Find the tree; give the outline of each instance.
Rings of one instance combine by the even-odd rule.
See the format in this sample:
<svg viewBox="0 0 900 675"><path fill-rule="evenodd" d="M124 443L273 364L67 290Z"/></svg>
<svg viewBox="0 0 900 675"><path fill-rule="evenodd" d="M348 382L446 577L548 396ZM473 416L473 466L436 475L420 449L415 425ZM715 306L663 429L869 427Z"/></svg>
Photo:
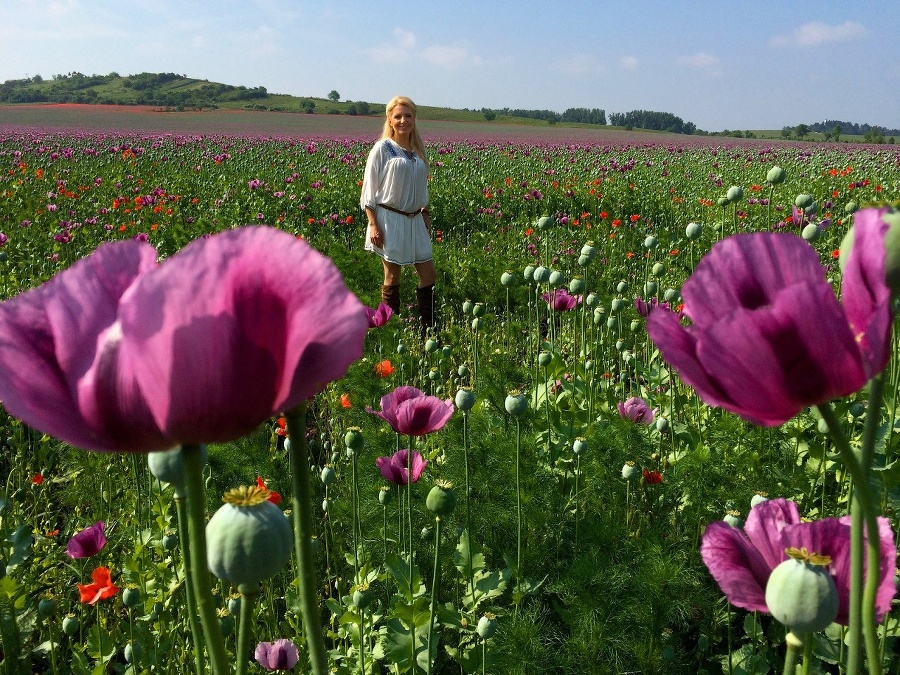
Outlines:
<svg viewBox="0 0 900 675"><path fill-rule="evenodd" d="M809 134L810 129L808 125L804 124L800 124L795 127L795 132L798 139L802 139Z"/></svg>
<svg viewBox="0 0 900 675"><path fill-rule="evenodd" d="M337 103L340 99L340 95L337 90L333 90L328 94L327 98L332 101Z"/></svg>

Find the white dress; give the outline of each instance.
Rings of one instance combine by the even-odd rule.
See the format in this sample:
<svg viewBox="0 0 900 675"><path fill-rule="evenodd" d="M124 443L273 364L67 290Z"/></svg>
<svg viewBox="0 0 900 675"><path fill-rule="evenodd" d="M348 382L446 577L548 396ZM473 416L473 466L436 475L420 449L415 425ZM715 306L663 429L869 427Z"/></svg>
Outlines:
<svg viewBox="0 0 900 675"><path fill-rule="evenodd" d="M432 259L432 243L420 210L428 205L427 166L414 152L408 152L390 139L382 139L374 145L367 158L360 201L361 208L369 207L374 210L377 223L383 234L383 248L376 248L365 234L365 249L373 252L389 262L404 265L426 262ZM412 215L406 215L387 209L385 205Z"/></svg>

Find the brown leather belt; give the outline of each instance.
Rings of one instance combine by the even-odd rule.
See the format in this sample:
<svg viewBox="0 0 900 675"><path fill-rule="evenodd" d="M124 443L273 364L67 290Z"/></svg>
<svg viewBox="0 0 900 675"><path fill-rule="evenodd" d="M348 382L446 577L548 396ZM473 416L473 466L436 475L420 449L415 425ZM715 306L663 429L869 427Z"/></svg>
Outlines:
<svg viewBox="0 0 900 675"><path fill-rule="evenodd" d="M377 205L388 210L405 216L409 218L413 218L421 213L421 210L410 212L403 211L393 207L386 204L379 204Z"/></svg>

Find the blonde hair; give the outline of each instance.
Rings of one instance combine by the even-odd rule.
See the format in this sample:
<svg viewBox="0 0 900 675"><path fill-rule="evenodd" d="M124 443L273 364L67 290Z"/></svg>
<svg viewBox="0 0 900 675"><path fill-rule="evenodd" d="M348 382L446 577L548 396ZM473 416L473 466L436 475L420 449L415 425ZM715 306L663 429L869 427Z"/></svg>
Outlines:
<svg viewBox="0 0 900 675"><path fill-rule="evenodd" d="M410 108L415 118L417 114L417 108L415 104L409 97L403 96L395 96L387 103L385 111L385 119L381 137L382 139L393 138L393 129L390 123L390 119L393 109L400 105L404 105ZM412 148L421 159L428 165L428 160L422 139L419 133L417 123L410 134L410 143Z"/></svg>

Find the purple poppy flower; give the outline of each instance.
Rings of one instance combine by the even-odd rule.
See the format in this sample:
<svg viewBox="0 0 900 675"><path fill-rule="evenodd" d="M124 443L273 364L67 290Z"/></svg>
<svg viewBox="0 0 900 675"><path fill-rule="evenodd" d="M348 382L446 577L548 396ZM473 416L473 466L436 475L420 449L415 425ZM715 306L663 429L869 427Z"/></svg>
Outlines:
<svg viewBox="0 0 900 675"><path fill-rule="evenodd" d="M401 386L381 398L381 411L376 411L370 407L366 407L367 412L378 416L387 421L396 433L414 436L421 436L440 430L454 413L454 407L451 399L444 400L431 396L412 386Z"/></svg>
<svg viewBox="0 0 900 675"><path fill-rule="evenodd" d="M654 297L650 298L646 303L640 295L635 298L635 307L639 314L643 317L649 316L651 310L657 307L660 307L666 309L670 309L670 304L667 302L660 303L658 299Z"/></svg>
<svg viewBox="0 0 900 675"><path fill-rule="evenodd" d="M631 420L632 422L649 425L653 423L655 413L643 399L639 397L632 397L623 402L621 400L618 404L618 409L619 413L622 418Z"/></svg>
<svg viewBox="0 0 900 675"><path fill-rule="evenodd" d="M850 289L844 292L846 312L833 293L814 249L798 236L786 233L736 234L717 243L701 261L683 287L684 313L694 324L685 328L676 313L652 310L647 321L648 332L664 358L707 404L730 410L751 423L774 427L792 418L804 408L853 393L886 364L890 324L889 304L882 302L884 281L870 275L873 246L864 237L853 266L858 270L856 278L849 274ZM864 284L875 284L870 291Z"/></svg>
<svg viewBox="0 0 900 675"><path fill-rule="evenodd" d="M96 555L99 551L103 549L107 542L105 534L105 523L101 520L96 523L75 534L69 541L67 545L66 553L70 558L77 559L89 557Z"/></svg>
<svg viewBox="0 0 900 675"><path fill-rule="evenodd" d="M381 302L375 310L367 306L364 306L364 312L368 321L369 329L383 326L389 321L393 314L393 310L385 303Z"/></svg>
<svg viewBox="0 0 900 675"><path fill-rule="evenodd" d="M847 626L849 615L850 560L850 517L828 518L812 522L802 522L796 504L784 499L765 500L751 509L743 529L735 528L722 521L711 523L704 534L701 546L701 555L708 569L731 604L752 611L769 612L765 600L765 589L771 571L787 558L785 551L789 547L799 548L830 557L832 562L826 567L834 579L838 591L839 607L836 622ZM890 610L895 591L896 547L888 518L878 518L881 554L880 579L876 599L876 612L879 621Z"/></svg>
<svg viewBox="0 0 900 675"><path fill-rule="evenodd" d="M573 309L581 303L583 299L582 295L572 296L565 288L560 288L543 294L542 295L543 300L556 311L569 311Z"/></svg>
<svg viewBox="0 0 900 675"><path fill-rule="evenodd" d="M299 653L297 648L291 640L287 639L278 639L274 643L266 642L261 642L257 645L254 656L257 662L264 668L271 671L280 670L292 670L299 660Z"/></svg>
<svg viewBox="0 0 900 675"><path fill-rule="evenodd" d="M412 483L417 482L421 476L427 463L418 451L413 451L411 458L407 449L397 451L391 456L380 457L376 459L376 463L385 479L397 485L408 485L410 474ZM411 467L407 466L411 461Z"/></svg>
<svg viewBox="0 0 900 675"><path fill-rule="evenodd" d="M361 356L367 325L360 301L346 288L336 267L329 260L292 235L272 228L246 227L196 240L158 266L153 247L133 240L104 245L41 286L0 304L0 398L9 412L30 425L75 446L98 451L151 452L179 445L231 441L253 431L262 421L313 396Z"/></svg>

